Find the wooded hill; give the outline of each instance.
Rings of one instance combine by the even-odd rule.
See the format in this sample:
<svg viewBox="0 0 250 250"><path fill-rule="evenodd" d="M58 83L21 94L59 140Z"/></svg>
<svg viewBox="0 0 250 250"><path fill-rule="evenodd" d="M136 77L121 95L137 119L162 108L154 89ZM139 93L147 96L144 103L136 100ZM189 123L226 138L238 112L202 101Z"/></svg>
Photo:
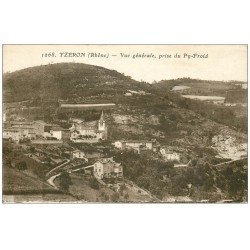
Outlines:
<svg viewBox="0 0 250 250"><path fill-rule="evenodd" d="M27 68L10 73L3 74L3 90L4 102L15 102L39 98L44 99L70 99L76 98L79 96L87 96L105 94L109 95L125 93L126 90L130 89L138 91L142 90L146 91L152 88L149 83L135 81L128 76L126 76L114 70L111 70L101 67L77 63L58 63Z"/></svg>

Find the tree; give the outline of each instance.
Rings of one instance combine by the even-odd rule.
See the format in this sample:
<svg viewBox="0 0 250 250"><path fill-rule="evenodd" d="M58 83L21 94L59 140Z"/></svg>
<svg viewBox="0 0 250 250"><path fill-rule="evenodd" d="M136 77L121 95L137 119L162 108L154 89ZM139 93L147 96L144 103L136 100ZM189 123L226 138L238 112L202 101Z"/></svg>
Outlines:
<svg viewBox="0 0 250 250"><path fill-rule="evenodd" d="M7 158L6 161L6 165L11 168L12 167L12 163L10 158Z"/></svg>
<svg viewBox="0 0 250 250"><path fill-rule="evenodd" d="M35 153L36 149L35 151L35 147L31 146L30 148L30 152L33 153Z"/></svg>
<svg viewBox="0 0 250 250"><path fill-rule="evenodd" d="M63 172L59 177L59 182L60 190L61 188L64 192L68 192L69 190L69 186L73 184L69 175L67 172Z"/></svg>
<svg viewBox="0 0 250 250"><path fill-rule="evenodd" d="M99 190L100 186L99 188L99 183L96 179L95 177L91 177L89 180L89 184L91 188L98 190Z"/></svg>
<svg viewBox="0 0 250 250"><path fill-rule="evenodd" d="M26 170L27 169L27 165L25 161L20 161L22 162L18 162L16 165L16 168L20 171Z"/></svg>
<svg viewBox="0 0 250 250"><path fill-rule="evenodd" d="M150 185L150 178L142 176L138 178L137 182L138 186L148 189Z"/></svg>
<svg viewBox="0 0 250 250"><path fill-rule="evenodd" d="M125 199L128 199L129 197L128 193L127 192L124 196Z"/></svg>
<svg viewBox="0 0 250 250"><path fill-rule="evenodd" d="M118 202L119 198L119 194L118 193L114 193L111 197L111 201L114 202Z"/></svg>
<svg viewBox="0 0 250 250"><path fill-rule="evenodd" d="M197 158L196 160L195 158L191 160L191 164L192 166L196 166L197 164Z"/></svg>

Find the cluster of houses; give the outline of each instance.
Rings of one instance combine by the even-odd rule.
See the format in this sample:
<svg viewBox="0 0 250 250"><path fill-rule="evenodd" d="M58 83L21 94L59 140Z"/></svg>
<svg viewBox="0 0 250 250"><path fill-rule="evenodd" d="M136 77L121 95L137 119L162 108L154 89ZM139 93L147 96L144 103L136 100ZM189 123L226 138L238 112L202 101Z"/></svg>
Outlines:
<svg viewBox="0 0 250 250"><path fill-rule="evenodd" d="M176 152L177 151L172 150L168 147L164 146L160 146L160 147L156 145L156 141L154 140L118 140L113 143L114 147L121 150L126 150L124 149L132 150L138 153L139 154L144 151L147 150L154 151L152 152L157 152L159 151L163 158L164 159L167 161L175 161L180 162L180 153Z"/></svg>
<svg viewBox="0 0 250 250"><path fill-rule="evenodd" d="M87 142L92 143L97 142L100 140L106 140L107 138L107 127L103 112L102 113L100 118L97 122L95 121L91 123L85 123L81 121L75 121L70 129L70 138L72 141L81 143L82 142Z"/></svg>
<svg viewBox="0 0 250 250"><path fill-rule="evenodd" d="M123 177L123 166L119 163L115 162L112 157L108 158L97 158L93 159L93 164L86 166L85 169L90 169L92 170L95 177L99 179L114 177ZM80 159L87 163L89 162L88 155L84 153L85 152L78 150L74 150L76 151L71 152L71 158L72 160L76 159Z"/></svg>
<svg viewBox="0 0 250 250"><path fill-rule="evenodd" d="M116 141L112 144L117 148L121 150L130 149L131 149L135 151L140 154L143 150L155 150L155 148L153 146L154 141L140 140L118 140L120 141Z"/></svg>
<svg viewBox="0 0 250 250"><path fill-rule="evenodd" d="M107 127L103 112L102 112L99 120L97 121L86 123L80 120L73 120L72 125L68 130L54 124L49 124L43 121L25 122L5 122L4 126L3 135L3 139L10 139L16 142L28 140L34 141L38 140L53 143L66 140L70 140L76 143L94 143L100 140L107 140ZM90 158L83 152L78 150L68 152L72 164L76 163L89 163L92 170L96 178L102 179L106 177L123 177L123 168L121 164L114 161L113 158L103 158L99 157L92 159L90 164L89 161ZM145 151L159 152L166 161L175 161L180 162L180 154L168 148L157 145L155 140L118 140L113 143L114 147L120 150L133 150L139 154ZM43 156L36 155L38 158Z"/></svg>
<svg viewBox="0 0 250 250"><path fill-rule="evenodd" d="M75 150L70 153L70 157L72 161L73 167L75 167L73 162L77 163L77 160L82 160L80 161L85 163L89 166L84 167L85 171L88 170L92 171L95 177L100 180L106 178L114 177L116 178L123 177L123 166L119 163L115 162L111 156L110 158L94 157L93 159L89 158L89 155L80 150ZM92 162L92 164L89 163Z"/></svg>
<svg viewBox="0 0 250 250"><path fill-rule="evenodd" d="M76 143L89 142L89 143L96 142L107 139L107 128L103 113L103 111L99 120L90 125L83 122L77 123L73 123L72 128L66 129L54 124L49 124L43 121L25 122L5 122L4 126L3 135L3 139L10 139L16 142L19 142L23 140L31 140L42 139L44 143L46 140L51 142L55 141L71 140Z"/></svg>
<svg viewBox="0 0 250 250"><path fill-rule="evenodd" d="M35 138L35 134L33 124L32 122L22 122L16 121L18 122L8 122L10 123L5 122L4 124L3 135L3 139L12 139L13 141L18 142L25 138L29 139L33 139Z"/></svg>

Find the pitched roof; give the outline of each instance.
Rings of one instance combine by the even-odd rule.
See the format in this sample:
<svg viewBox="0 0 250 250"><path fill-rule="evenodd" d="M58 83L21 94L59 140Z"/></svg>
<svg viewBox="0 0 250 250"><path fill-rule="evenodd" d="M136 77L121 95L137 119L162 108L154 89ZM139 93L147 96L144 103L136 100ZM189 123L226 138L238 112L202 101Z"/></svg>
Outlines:
<svg viewBox="0 0 250 250"><path fill-rule="evenodd" d="M82 151L77 149L77 150L72 151L72 153L76 153L80 152L81 153L85 153Z"/></svg>
<svg viewBox="0 0 250 250"><path fill-rule="evenodd" d="M97 130L97 121L93 121L95 122L87 122L89 123L83 122L79 124L74 124L75 129L78 130Z"/></svg>
<svg viewBox="0 0 250 250"><path fill-rule="evenodd" d="M54 131L60 131L64 130L62 127L58 126L54 126L50 129Z"/></svg>
<svg viewBox="0 0 250 250"><path fill-rule="evenodd" d="M122 164L120 163L116 163L113 159L113 157L109 158L101 158L96 161L99 162L103 164L104 165L111 165L111 164L116 167L120 166Z"/></svg>

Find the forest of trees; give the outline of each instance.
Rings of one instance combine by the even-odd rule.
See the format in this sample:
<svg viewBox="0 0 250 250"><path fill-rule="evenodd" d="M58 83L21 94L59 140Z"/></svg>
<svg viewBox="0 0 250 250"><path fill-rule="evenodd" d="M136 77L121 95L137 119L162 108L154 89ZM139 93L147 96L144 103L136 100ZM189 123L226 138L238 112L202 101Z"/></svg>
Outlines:
<svg viewBox="0 0 250 250"><path fill-rule="evenodd" d="M192 167L181 169L174 168L173 162L163 162L159 160L153 160L145 154L139 155L131 151L126 151L122 153L117 152L114 158L117 162L121 162L124 168L124 173L125 177L135 182L139 186L150 191L154 195L161 199L166 195L179 196L189 196L195 200L204 199L204 197L212 201L217 201L223 198L217 194L218 188L221 190L225 197L235 200L242 200L247 189L247 169L240 164L226 167L221 170L215 168L207 162L199 163L195 158L192 162Z"/></svg>

